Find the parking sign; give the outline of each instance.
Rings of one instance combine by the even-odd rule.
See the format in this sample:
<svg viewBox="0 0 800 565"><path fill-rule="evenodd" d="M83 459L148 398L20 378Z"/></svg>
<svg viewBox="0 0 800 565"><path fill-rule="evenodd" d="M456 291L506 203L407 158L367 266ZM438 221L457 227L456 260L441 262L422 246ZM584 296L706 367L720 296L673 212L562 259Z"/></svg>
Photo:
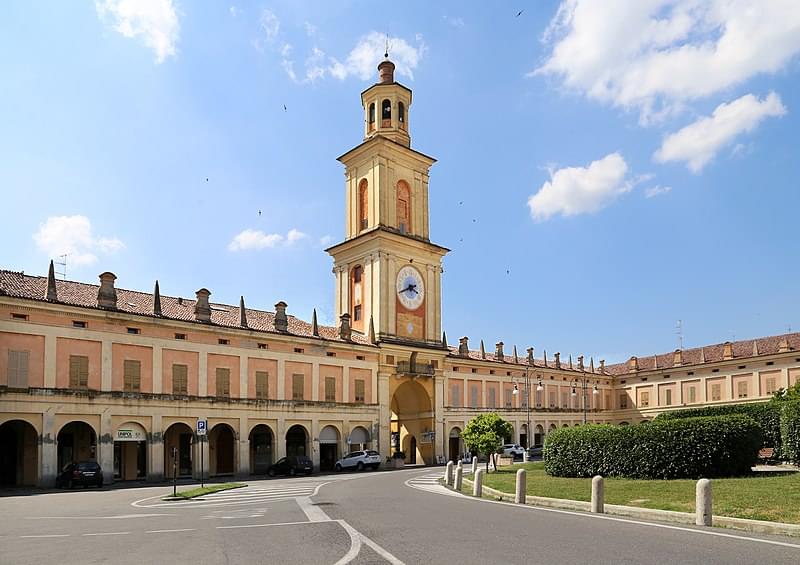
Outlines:
<svg viewBox="0 0 800 565"><path fill-rule="evenodd" d="M205 420L198 420L197 423L197 429L196 431L198 436L204 436L206 435L207 427L207 421Z"/></svg>

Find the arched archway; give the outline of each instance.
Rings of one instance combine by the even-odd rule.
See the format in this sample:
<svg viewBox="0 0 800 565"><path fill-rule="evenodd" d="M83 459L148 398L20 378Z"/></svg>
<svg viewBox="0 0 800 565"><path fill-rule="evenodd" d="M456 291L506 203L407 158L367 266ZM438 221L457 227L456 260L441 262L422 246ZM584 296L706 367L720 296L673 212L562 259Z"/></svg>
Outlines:
<svg viewBox="0 0 800 565"><path fill-rule="evenodd" d="M434 431L434 416L431 396L422 384L413 380L407 380L399 385L395 390L391 400L391 419L390 426L393 452L404 451L406 463L415 463L434 464L434 442L436 435Z"/></svg>
<svg viewBox="0 0 800 565"><path fill-rule="evenodd" d="M21 486L33 486L37 484L38 468L38 435L36 430L30 423L23 420L9 420L0 425L0 487Z"/></svg>
<svg viewBox="0 0 800 565"><path fill-rule="evenodd" d="M308 455L308 434L306 429L302 425L296 424L288 429L285 436L286 446L286 456L303 456Z"/></svg>
<svg viewBox="0 0 800 565"><path fill-rule="evenodd" d="M544 429L542 425L538 424L535 426L534 441L534 446L539 446L543 445L544 433Z"/></svg>
<svg viewBox="0 0 800 565"><path fill-rule="evenodd" d="M61 471L64 467L70 463L84 461L96 461L97 455L97 436L95 431L92 426L83 421L71 421L63 426L57 434L57 452L58 470ZM104 473L110 470L104 469Z"/></svg>
<svg viewBox="0 0 800 565"><path fill-rule="evenodd" d="M527 449L529 447L528 442L528 431L527 424L522 424L520 427L519 440L519 444L523 447Z"/></svg>
<svg viewBox="0 0 800 565"><path fill-rule="evenodd" d="M557 428L556 424L552 423L549 425L548 432L548 433L553 431L557 429Z"/></svg>
<svg viewBox="0 0 800 565"><path fill-rule="evenodd" d="M320 470L332 470L340 456L339 454L340 432L335 426L327 425L321 429L319 434L320 454Z"/></svg>
<svg viewBox="0 0 800 565"><path fill-rule="evenodd" d="M460 459L463 452L463 441L461 438L461 427L455 426L449 431L448 459L455 462L456 462Z"/></svg>
<svg viewBox="0 0 800 565"><path fill-rule="evenodd" d="M371 440L369 432L367 429L361 426L357 426L352 429L348 438L348 450L364 450L369 449Z"/></svg>
<svg viewBox="0 0 800 565"><path fill-rule="evenodd" d="M115 480L126 480L145 479L147 472L147 434L143 426L136 422L126 422L116 429L114 435L114 444L113 475Z"/></svg>
<svg viewBox="0 0 800 565"><path fill-rule="evenodd" d="M273 457L273 433L269 426L265 424L258 424L250 431L249 438L250 460L250 474L265 474L272 463Z"/></svg>
<svg viewBox="0 0 800 565"><path fill-rule="evenodd" d="M187 423L177 422L169 426L165 432L163 441L165 453L164 456L164 478L172 478L174 472L177 477L189 477L192 475L193 463L192 453L193 437L193 430Z"/></svg>
<svg viewBox="0 0 800 565"><path fill-rule="evenodd" d="M235 469L235 434L232 428L227 424L219 423L212 428L209 434L209 442L210 476L230 475L234 473Z"/></svg>

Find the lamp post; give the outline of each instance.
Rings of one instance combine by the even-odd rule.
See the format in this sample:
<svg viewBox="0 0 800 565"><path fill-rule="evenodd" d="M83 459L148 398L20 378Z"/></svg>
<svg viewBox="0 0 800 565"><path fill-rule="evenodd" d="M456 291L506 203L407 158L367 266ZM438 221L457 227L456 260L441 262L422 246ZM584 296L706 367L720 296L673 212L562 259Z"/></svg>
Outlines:
<svg viewBox="0 0 800 565"><path fill-rule="evenodd" d="M525 376L525 393L526 415L526 449L532 447L531 440L532 435L531 428L531 420L530 416L531 412L530 391L530 375L529 373L530 367L526 365ZM541 378L538 378L536 391L542 391L543 389ZM514 395L518 395L519 391L517 383L515 381L512 393Z"/></svg>
<svg viewBox="0 0 800 565"><path fill-rule="evenodd" d="M574 397L577 395L577 387L580 386L582 391L583 411L583 423L587 424L587 394L589 386L589 382L586 377L584 364L583 363L583 356L578 356L578 366L581 371L581 379L576 378L572 379L570 384L571 388L571 396ZM592 395L598 395L599 391L597 385L595 384L592 391Z"/></svg>

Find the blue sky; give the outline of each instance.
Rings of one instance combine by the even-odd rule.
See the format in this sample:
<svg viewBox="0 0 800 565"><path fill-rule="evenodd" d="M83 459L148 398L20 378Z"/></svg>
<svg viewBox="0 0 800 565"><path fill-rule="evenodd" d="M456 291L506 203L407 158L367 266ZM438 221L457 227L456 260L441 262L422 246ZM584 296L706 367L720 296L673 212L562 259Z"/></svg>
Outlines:
<svg viewBox="0 0 800 565"><path fill-rule="evenodd" d="M493 4L408 2L391 12L392 4L367 2L243 2L204 4L166 0L5 3L0 21L0 150L4 219L0 226L0 267L44 275L50 257L69 250L67 278L93 282L105 269L117 273L119 287L149 290L157 277L165 294L187 296L206 286L216 301L235 303L243 293L249 306L266 309L283 299L292 314L309 319L313 306L328 323L333 315L333 277L325 246L344 237L344 173L335 158L362 141L360 92L374 81L384 33L389 35L399 80L415 91L409 118L413 147L437 158L430 179L431 238L453 250L445 259L443 321L451 344L460 336L513 346L614 360L675 349L680 318L686 347L800 329L797 212L800 208L798 143L800 8L794 1L683 0L625 1L615 6L582 0Z"/></svg>

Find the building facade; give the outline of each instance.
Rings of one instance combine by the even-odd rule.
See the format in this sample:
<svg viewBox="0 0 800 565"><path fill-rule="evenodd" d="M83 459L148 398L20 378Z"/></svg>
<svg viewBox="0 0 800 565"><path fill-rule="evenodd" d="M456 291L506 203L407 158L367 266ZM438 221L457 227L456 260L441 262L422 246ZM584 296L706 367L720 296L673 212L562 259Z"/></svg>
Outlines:
<svg viewBox="0 0 800 565"><path fill-rule="evenodd" d="M800 380L800 334L796 333L637 358L615 365L535 355L531 347L523 355L496 342L493 352L472 349L466 336L451 348L441 330L442 259L450 250L429 241L428 172L436 160L411 148L409 121L412 92L393 80L394 65L387 59L379 65L379 82L362 92L365 141L339 158L345 168L345 240L327 250L333 259L337 327L327 327L289 315L284 301L269 312L213 302L204 287L192 298L162 296L157 281L153 293L118 289L114 273L102 273L97 284L55 280L52 263L47 278L0 270L0 484L52 486L58 471L71 461L94 459L101 463L106 481L141 479L157 481L176 476L261 474L282 455L308 454L319 469L330 469L338 458L351 449L375 448L384 456L402 450L408 463L432 464L459 456L466 449L458 436L470 419L483 412L498 412L514 425L514 442L539 445L552 429L588 421L632 425L679 407L762 400ZM197 422L208 421L208 436L197 436Z"/></svg>

